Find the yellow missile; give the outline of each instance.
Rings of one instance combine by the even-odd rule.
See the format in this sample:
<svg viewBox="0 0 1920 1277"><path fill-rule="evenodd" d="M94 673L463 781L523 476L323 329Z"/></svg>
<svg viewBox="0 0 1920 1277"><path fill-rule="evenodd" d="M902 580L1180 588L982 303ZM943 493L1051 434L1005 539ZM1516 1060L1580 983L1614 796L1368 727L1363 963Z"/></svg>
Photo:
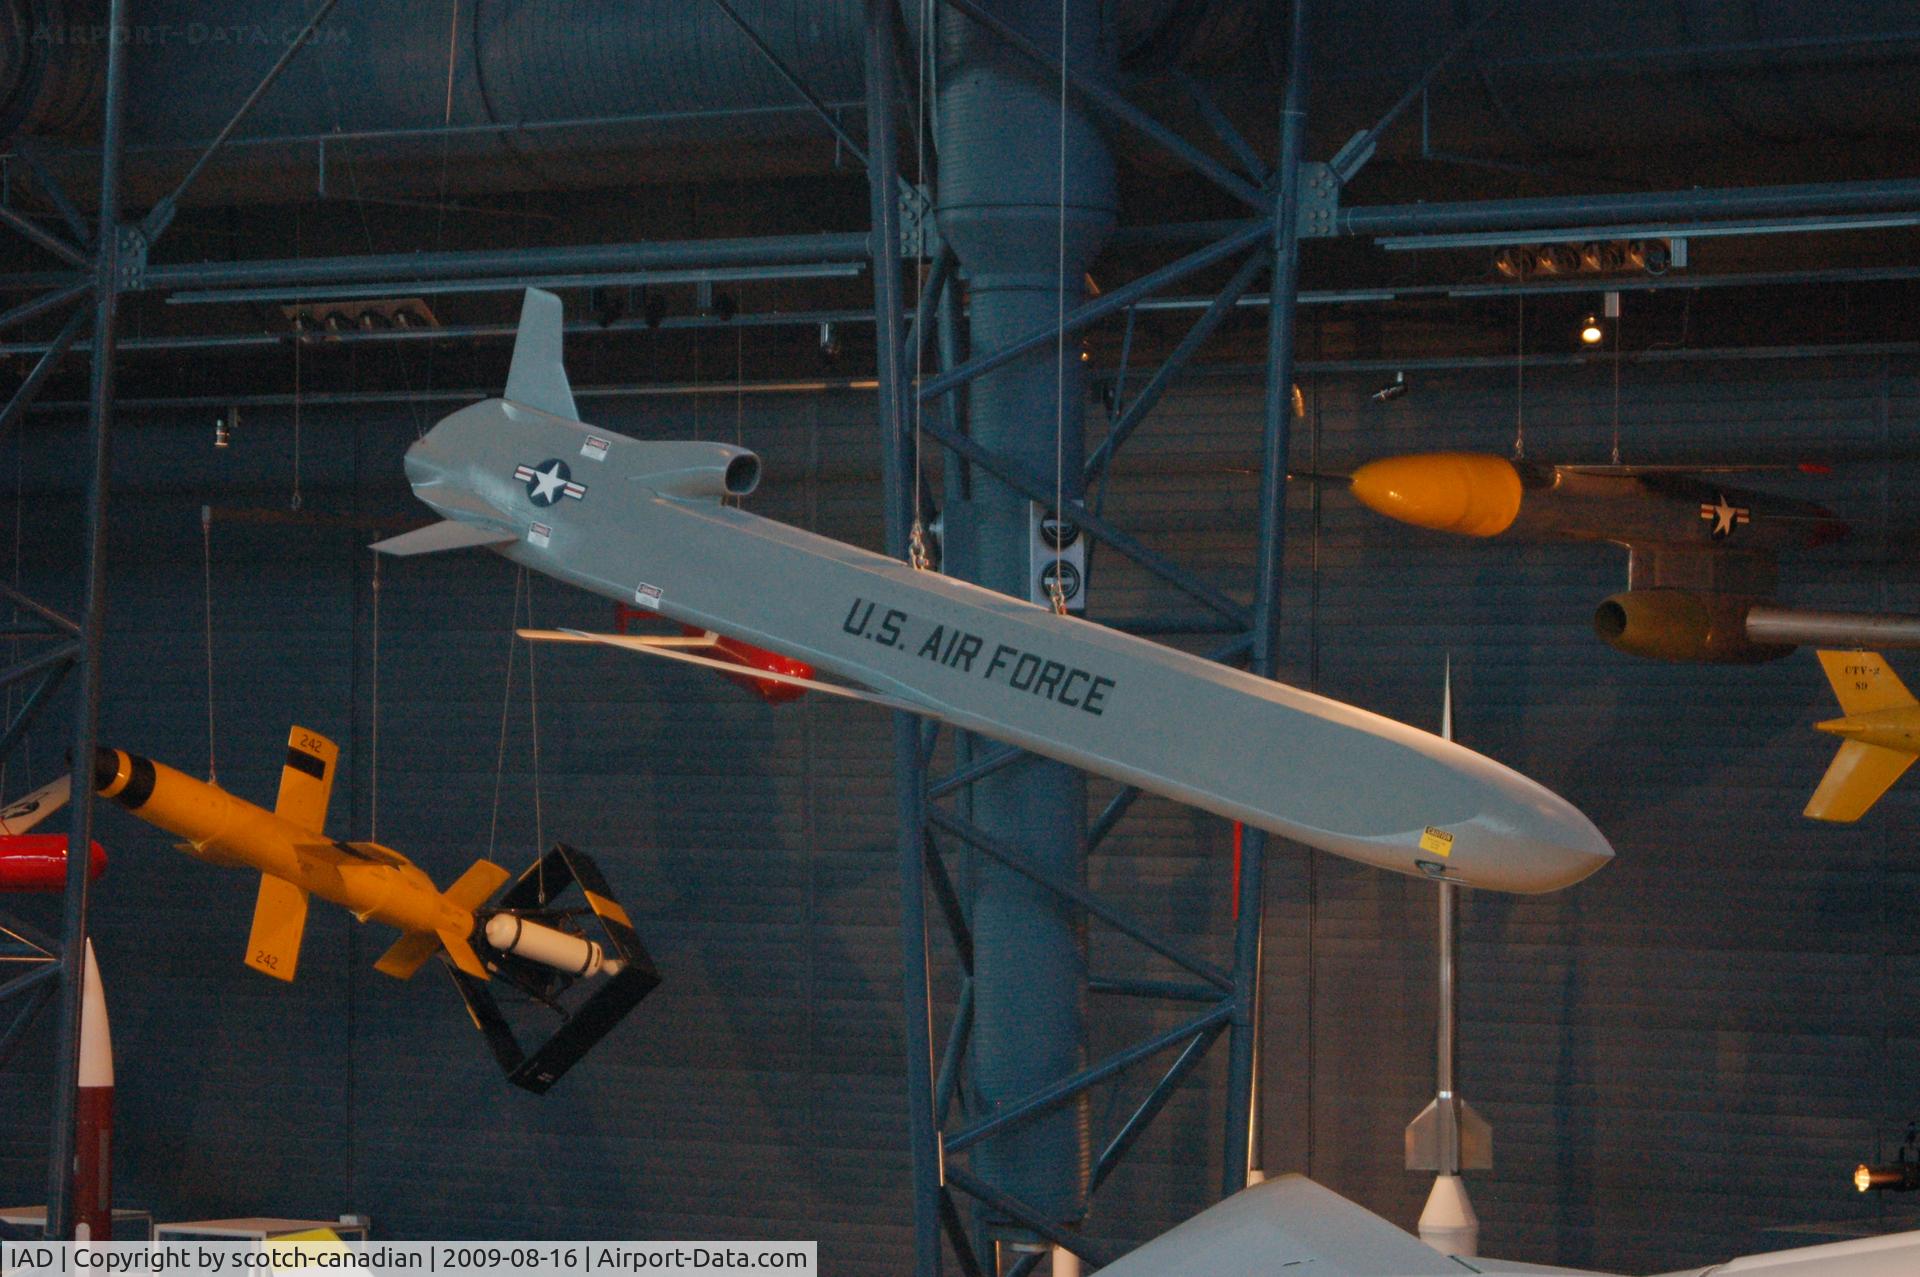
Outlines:
<svg viewBox="0 0 1920 1277"><path fill-rule="evenodd" d="M469 941L476 927L475 913L509 877L508 870L486 860L477 861L444 893L404 856L377 843L330 841L323 832L338 753L334 742L298 726L291 729L277 802L272 812L167 766L119 750L101 749L95 755L94 784L98 795L112 799L143 820L186 839L179 849L211 864L256 869L262 876L245 964L278 979L291 982L296 972L310 894L343 906L359 919L394 926L404 934L375 965L380 972L406 980L443 948L460 971L484 981L489 975Z"/></svg>
<svg viewBox="0 0 1920 1277"><path fill-rule="evenodd" d="M1521 511L1523 484L1517 468L1504 458L1488 454L1443 452L1384 457L1361 465L1351 475L1351 490L1355 498L1375 512L1402 522L1435 530L1488 538L1508 530Z"/></svg>

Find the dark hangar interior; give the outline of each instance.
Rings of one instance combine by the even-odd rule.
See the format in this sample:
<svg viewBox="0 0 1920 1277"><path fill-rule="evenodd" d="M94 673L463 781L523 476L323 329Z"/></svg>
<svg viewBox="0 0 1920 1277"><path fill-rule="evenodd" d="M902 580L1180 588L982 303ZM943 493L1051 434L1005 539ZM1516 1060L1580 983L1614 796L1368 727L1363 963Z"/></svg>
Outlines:
<svg viewBox="0 0 1920 1277"><path fill-rule="evenodd" d="M373 969L393 934L316 904L291 984L243 966L255 875L196 863L112 801L91 804L109 866L85 895L115 1052L112 1198L171 1220L365 1213L381 1238L811 1238L824 1273L1049 1272L1051 1228L1098 1267L1213 1205L1246 1169L1302 1174L1411 1231L1434 1177L1407 1168L1403 1130L1435 1092L1436 886L1277 837L1238 839L1232 820L987 740L814 692L778 703L712 671L517 639L515 628L644 629L634 609L479 551L378 560L367 545L427 523L402 457L443 416L503 392L526 288L557 294L580 419L623 437L743 446L765 469L743 510L899 560L915 530L954 575L1028 597L1027 512L1051 497L1085 515L1084 616L1433 733L1450 683L1453 737L1573 803L1612 844L1613 863L1564 891L1457 893L1457 1090L1493 1128L1492 1167L1466 1171L1485 1254L1624 1274L1915 1226L1911 1197L1855 1191L1855 1165L1893 1163L1920 1108L1920 865L1902 833L1920 813L1909 781L1847 823L1802 815L1839 742L1812 727L1841 714L1815 648L1881 651L1891 671L1920 671L1920 11L1892 0L1593 0L1589 3L1254 0L8 0L0 20L0 555L8 588L0 796L11 802L105 744L266 802L295 723L340 746L326 837L394 847L441 885L484 856L517 873L558 840L599 864L660 982L548 1095L509 1085L438 963L404 984ZM1645 586L1714 589L1726 559L1681 582L1610 523L1542 537L1460 536L1384 517L1355 496L1367 462L1438 453L1496 457L1535 494L1557 467L1642 481L1714 555L1747 535L1746 490L1788 503L1793 545L1727 576L1743 604L1625 651L1595 633L1596 606ZM28 934L67 954L78 905L59 892L0 897L0 1182L10 1200L66 1203L48 1155L72 1149L70 973L30 981ZM1857 639L1761 643L1751 603L1868 618ZM986 830L1042 873L1025 877L967 836ZM1351 774L1355 796L1391 793L1395 774ZM991 1124L1062 1079L1090 1084ZM809 588L769 570L767 599Z"/></svg>

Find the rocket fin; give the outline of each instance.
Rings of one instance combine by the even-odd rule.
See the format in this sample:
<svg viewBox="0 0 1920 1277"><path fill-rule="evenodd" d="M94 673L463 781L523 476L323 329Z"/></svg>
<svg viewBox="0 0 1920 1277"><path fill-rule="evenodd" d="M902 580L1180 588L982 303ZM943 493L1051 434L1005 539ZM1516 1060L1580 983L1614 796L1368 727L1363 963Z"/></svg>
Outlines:
<svg viewBox="0 0 1920 1277"><path fill-rule="evenodd" d="M301 888L283 879L262 874L245 964L276 979L291 982L295 977L308 909L308 893Z"/></svg>
<svg viewBox="0 0 1920 1277"><path fill-rule="evenodd" d="M400 980L410 979L442 946L441 937L429 932L406 933L389 948L375 964L375 970Z"/></svg>
<svg viewBox="0 0 1920 1277"><path fill-rule="evenodd" d="M481 980L489 979L489 973L471 946L466 935L452 928L446 928L439 933L438 938L443 945L449 958L458 969L468 975Z"/></svg>
<svg viewBox="0 0 1920 1277"><path fill-rule="evenodd" d="M538 289L526 290L504 398L571 421L579 418L562 360L563 332L563 308L557 295Z"/></svg>
<svg viewBox="0 0 1920 1277"><path fill-rule="evenodd" d="M1406 1128L1404 1135L1406 1169L1435 1171L1444 1174L1456 1174L1462 1170L1489 1169L1492 1165L1492 1134L1490 1125L1464 1100L1456 1096L1449 1098L1435 1097Z"/></svg>
<svg viewBox="0 0 1920 1277"><path fill-rule="evenodd" d="M470 913L484 904L511 875L508 870L492 862L483 859L477 861L443 893L444 898L460 909Z"/></svg>
<svg viewBox="0 0 1920 1277"><path fill-rule="evenodd" d="M1917 701L1882 656L1876 652L1819 650L1817 656L1844 714L1854 716L1889 709L1913 706Z"/></svg>
<svg viewBox="0 0 1920 1277"><path fill-rule="evenodd" d="M323 832L338 755L338 747L327 738L300 726L293 726L289 732L287 752L274 814L303 829L317 834Z"/></svg>
<svg viewBox="0 0 1920 1277"><path fill-rule="evenodd" d="M377 552L397 556L407 556L511 543L519 539L517 535L454 520L445 520L374 543L370 548Z"/></svg>
<svg viewBox="0 0 1920 1277"><path fill-rule="evenodd" d="M1849 739L1842 744L1803 813L1811 818L1841 823L1857 821L1915 760L1915 755Z"/></svg>

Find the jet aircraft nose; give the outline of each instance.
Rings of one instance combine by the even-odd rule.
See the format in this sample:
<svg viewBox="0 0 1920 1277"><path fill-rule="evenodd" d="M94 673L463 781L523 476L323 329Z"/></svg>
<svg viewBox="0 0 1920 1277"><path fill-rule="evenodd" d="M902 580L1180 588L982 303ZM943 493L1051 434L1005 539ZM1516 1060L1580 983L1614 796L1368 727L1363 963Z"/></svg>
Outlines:
<svg viewBox="0 0 1920 1277"><path fill-rule="evenodd" d="M1470 453L1426 453L1381 458L1362 465L1352 475L1351 490L1356 499L1379 514L1412 525L1464 535L1492 537L1508 529L1520 512L1523 485L1515 467L1501 456Z"/></svg>

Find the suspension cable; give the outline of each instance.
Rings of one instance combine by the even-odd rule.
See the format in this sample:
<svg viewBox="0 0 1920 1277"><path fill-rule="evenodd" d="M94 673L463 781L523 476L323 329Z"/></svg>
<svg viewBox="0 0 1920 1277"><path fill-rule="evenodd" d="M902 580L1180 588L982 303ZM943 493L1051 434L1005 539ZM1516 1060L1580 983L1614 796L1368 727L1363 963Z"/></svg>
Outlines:
<svg viewBox="0 0 1920 1277"><path fill-rule="evenodd" d="M1057 140L1057 268L1056 291L1056 383L1055 498L1052 511L1057 527L1064 527L1066 516L1064 505L1064 464L1066 336L1065 329L1066 269L1066 174L1068 95L1068 0L1061 0L1059 14L1059 102ZM1057 614L1066 615L1068 608L1060 561L1056 560L1048 587L1051 606Z"/></svg>
<svg viewBox="0 0 1920 1277"><path fill-rule="evenodd" d="M201 525L203 544L204 646L206 675L206 697L208 780L210 784L218 785L216 747L215 714L215 669L211 580L211 531L212 517L210 505L203 504L201 511Z"/></svg>

